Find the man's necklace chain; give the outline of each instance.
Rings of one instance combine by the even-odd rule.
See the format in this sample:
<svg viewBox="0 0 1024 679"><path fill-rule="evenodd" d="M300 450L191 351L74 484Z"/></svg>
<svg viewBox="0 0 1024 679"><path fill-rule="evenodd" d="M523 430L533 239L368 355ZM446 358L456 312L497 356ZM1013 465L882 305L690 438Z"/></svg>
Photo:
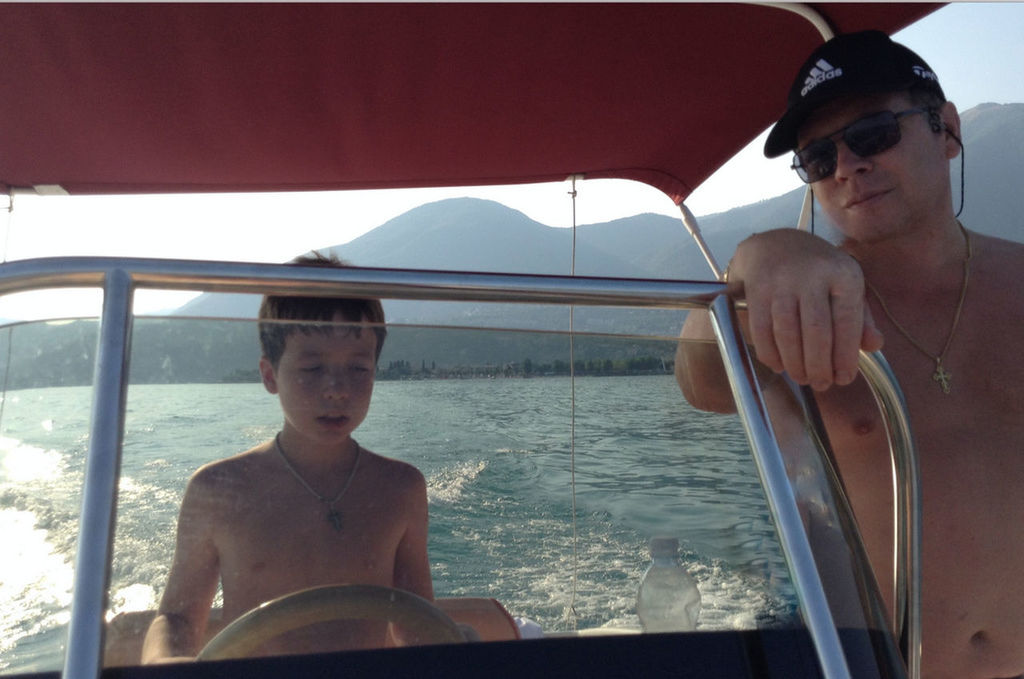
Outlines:
<svg viewBox="0 0 1024 679"><path fill-rule="evenodd" d="M876 298L882 310L896 329L920 352L935 362L935 370L931 378L937 382L944 393L949 394L951 390L952 373L946 370L942 363L946 356L958 326L967 292L970 274L970 264L973 254L969 233L958 220L959 228L964 237L966 248L966 254L963 264L963 280L951 327L945 343L941 351L937 356L932 354L899 323L889 310L884 300L875 288L870 283L866 283L868 288Z"/></svg>

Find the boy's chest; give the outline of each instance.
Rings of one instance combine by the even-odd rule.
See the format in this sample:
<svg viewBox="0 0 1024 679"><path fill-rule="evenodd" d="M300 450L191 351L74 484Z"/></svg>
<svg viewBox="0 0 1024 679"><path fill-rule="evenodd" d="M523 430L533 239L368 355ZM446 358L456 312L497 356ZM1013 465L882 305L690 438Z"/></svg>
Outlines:
<svg viewBox="0 0 1024 679"><path fill-rule="evenodd" d="M235 511L218 539L225 607L247 609L281 595L319 585L348 583L392 585L395 553L401 534L401 526L387 512L349 502L339 502L333 510L314 498L288 494L270 498Z"/></svg>

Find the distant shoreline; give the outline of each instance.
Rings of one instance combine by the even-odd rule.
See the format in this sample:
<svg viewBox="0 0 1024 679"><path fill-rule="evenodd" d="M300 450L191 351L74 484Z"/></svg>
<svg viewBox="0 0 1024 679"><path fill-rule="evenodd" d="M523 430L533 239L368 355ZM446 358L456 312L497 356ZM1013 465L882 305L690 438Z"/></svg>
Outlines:
<svg viewBox="0 0 1024 679"><path fill-rule="evenodd" d="M670 375L674 373L674 360L649 356L636 359L593 359L576 362L575 370L570 371L568 363L546 364L536 364L531 361L508 363L501 366L489 365L480 366L436 367L413 369L407 361L392 361L387 368L378 368L376 381L407 381L473 379L527 379L549 377L620 377ZM235 371L221 379L220 383L259 383L261 379L258 369Z"/></svg>

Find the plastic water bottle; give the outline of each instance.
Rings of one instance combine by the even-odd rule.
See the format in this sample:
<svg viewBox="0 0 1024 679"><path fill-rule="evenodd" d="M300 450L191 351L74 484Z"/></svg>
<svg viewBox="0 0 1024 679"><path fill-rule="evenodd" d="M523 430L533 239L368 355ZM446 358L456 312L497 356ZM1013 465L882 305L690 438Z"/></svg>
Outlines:
<svg viewBox="0 0 1024 679"><path fill-rule="evenodd" d="M679 543L677 538L655 537L650 540L651 564L642 578L638 593L637 612L644 632L688 631L695 629L701 606L701 597L694 578L683 568L679 556Z"/></svg>

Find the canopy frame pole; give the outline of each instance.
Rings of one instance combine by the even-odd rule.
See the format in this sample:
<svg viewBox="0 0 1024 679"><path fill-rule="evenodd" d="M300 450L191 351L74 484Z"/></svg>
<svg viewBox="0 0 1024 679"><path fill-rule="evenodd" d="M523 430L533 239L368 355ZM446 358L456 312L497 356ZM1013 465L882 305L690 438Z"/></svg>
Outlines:
<svg viewBox="0 0 1024 679"><path fill-rule="evenodd" d="M708 264L716 280L720 281L724 280L724 273L703 237L701 230L695 216L683 202L678 205L681 213L683 224L697 245Z"/></svg>

